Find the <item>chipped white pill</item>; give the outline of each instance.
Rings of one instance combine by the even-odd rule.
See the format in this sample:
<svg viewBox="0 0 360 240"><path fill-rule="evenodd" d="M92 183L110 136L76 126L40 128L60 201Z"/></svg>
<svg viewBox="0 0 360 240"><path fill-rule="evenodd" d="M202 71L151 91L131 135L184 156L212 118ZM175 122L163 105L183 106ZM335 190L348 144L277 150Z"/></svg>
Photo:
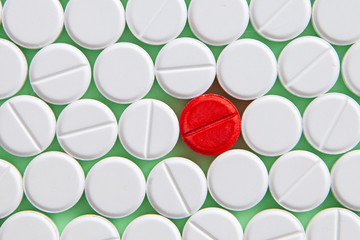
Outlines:
<svg viewBox="0 0 360 240"><path fill-rule="evenodd" d="M348 96L340 93L328 93L317 98L310 103L306 109L303 116L304 134L308 142L316 149L321 152L329 154L339 154L347 152L356 146L360 140L360 106L355 100Z"/></svg>
<svg viewBox="0 0 360 240"><path fill-rule="evenodd" d="M343 59L342 64L342 73L343 79L348 88L354 93L359 96L360 96L360 72L358 66L358 64L360 60L360 43L356 43L347 51Z"/></svg>
<svg viewBox="0 0 360 240"><path fill-rule="evenodd" d="M217 74L218 80L221 86L227 93L235 98L243 100L250 100L258 98L266 94L273 86L277 77L277 60L270 48L258 40L250 39L242 39L232 43L225 48L220 55L217 64Z"/></svg>
<svg viewBox="0 0 360 240"><path fill-rule="evenodd" d="M94 71L94 77L95 83L99 91L108 99L117 103L126 104L134 102L144 97L150 90L154 81L154 65L152 60L148 53L142 48L132 43L118 43L109 47L102 51L95 62Z"/></svg>
<svg viewBox="0 0 360 240"><path fill-rule="evenodd" d="M155 65L157 81L165 92L174 97L181 99L190 99L199 96L209 89L215 79L216 71L216 64L214 56L210 49L204 44L196 39L188 38L179 38L170 42L163 47L157 56Z"/></svg>
<svg viewBox="0 0 360 240"><path fill-rule="evenodd" d="M57 128L57 138L62 148L70 155L81 160L92 160L103 156L110 151L116 141L117 133L117 126L116 119L112 111L104 104L96 100L88 99L83 99L74 102L67 106L61 113L58 119Z"/></svg>

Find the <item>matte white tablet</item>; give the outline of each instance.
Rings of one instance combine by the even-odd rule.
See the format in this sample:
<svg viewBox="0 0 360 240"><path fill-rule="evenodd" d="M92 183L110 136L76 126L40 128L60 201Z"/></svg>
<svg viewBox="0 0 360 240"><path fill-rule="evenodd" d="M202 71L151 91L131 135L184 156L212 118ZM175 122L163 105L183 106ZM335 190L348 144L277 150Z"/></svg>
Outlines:
<svg viewBox="0 0 360 240"><path fill-rule="evenodd" d="M356 43L347 51L342 61L342 73L343 79L347 87L354 93L359 96L360 96L360 72L358 67L358 63L360 60L360 44Z"/></svg>

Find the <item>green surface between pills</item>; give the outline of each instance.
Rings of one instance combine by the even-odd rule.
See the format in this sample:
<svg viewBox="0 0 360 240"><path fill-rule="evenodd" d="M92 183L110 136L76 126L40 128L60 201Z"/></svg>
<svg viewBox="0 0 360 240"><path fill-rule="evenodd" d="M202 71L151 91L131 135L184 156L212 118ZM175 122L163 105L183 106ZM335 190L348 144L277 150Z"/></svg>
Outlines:
<svg viewBox="0 0 360 240"><path fill-rule="evenodd" d="M155 161L145 161L136 159L126 152L118 139L110 152L102 158L113 156L120 156L133 160L142 170L146 177L154 166L163 159L176 156L189 158L198 164L206 174L209 166L216 156L204 156L196 153L189 149L180 138L178 143L172 152L165 157ZM79 202L72 208L66 212L55 214L46 214L57 224L60 234L68 222L81 215L88 214L97 214L92 209L86 200L85 195L83 195ZM256 206L248 210L238 212L230 211L237 217L244 229L251 218L260 211L271 208L281 208L272 197L269 190L263 200ZM188 101L176 99L168 95L160 88L159 84L155 81L154 85L146 98L154 98L163 101L173 108L179 118L183 108ZM146 214L156 214L146 197L140 208L134 213L127 217L119 219L109 219L119 231L121 235L128 224L137 217ZM81 98L90 98L98 100L106 104L114 113L118 120L124 110L129 105L123 105L114 103L104 98L97 89L92 78L91 84L86 94ZM268 94L274 94L284 96L293 102L299 109L302 114L306 107L312 100L297 97L289 93L281 84L278 79L274 86ZM314 215L322 209L341 206L335 199L331 191L325 202L319 207L309 212L303 213L294 213L305 227ZM277 57L288 42L272 42L265 39L258 35L250 23L248 28L241 38L252 38L262 41L270 47ZM150 55L154 61L162 46L153 46L142 43L133 36L127 26L119 42L132 42L144 48ZM333 165L340 155L329 155L318 152L307 143L303 135L295 149L309 150L322 158L330 169ZM24 158L11 155L0 147L0 159L4 159L15 165L19 170L23 174L26 167L33 157ZM61 42L71 44L79 48L88 58L92 67L97 57L101 51L87 50L76 45L71 39L64 28L60 36L56 42ZM340 76L336 84L329 92L340 92L348 95L359 102L360 98L348 90ZM207 93L216 93L221 94L234 102L240 108L240 114L249 102L240 101L231 98L222 91L220 91L217 82ZM36 95L32 89L28 79L17 95ZM19 207L16 211L31 210L39 211L29 203L25 195ZM91 161L79 161L86 174L92 166L101 159ZM211 207L220 207L208 193L206 201L202 208ZM32 50L21 48L25 55L29 64L38 50ZM274 161L278 158L260 156L269 171ZM45 151L63 151L55 137L50 147ZM305 36L309 35L316 36L314 29L311 22L301 36ZM179 37L190 37L195 38L188 24ZM340 47L334 46L341 60L349 47ZM57 118L65 106L58 106L49 104ZM240 148L249 150L241 136L233 148ZM216 58L218 57L224 47L217 47L209 46ZM187 219L173 220L181 232ZM0 38L9 39L5 33L2 26L0 26ZM68 0L60 0L64 10ZM121 0L125 8L128 0ZM5 220L7 219L0 219L0 226ZM188 6L191 0L185 0ZM8 99L0 100L1 104ZM6 0L0 0L3 4ZM359 145L354 149L360 149ZM251 0L247 0L249 4Z"/></svg>

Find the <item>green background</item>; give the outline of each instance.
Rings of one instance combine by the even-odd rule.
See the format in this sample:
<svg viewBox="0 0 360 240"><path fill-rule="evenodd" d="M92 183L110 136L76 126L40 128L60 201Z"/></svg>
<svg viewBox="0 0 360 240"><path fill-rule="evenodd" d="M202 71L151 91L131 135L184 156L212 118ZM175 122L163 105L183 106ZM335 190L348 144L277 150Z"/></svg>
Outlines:
<svg viewBox="0 0 360 240"><path fill-rule="evenodd" d="M189 158L198 164L206 174L209 166L216 156L204 156L196 153L189 149L180 138L178 143L171 153L161 159L153 161L145 161L136 159L126 152L118 139L110 152L102 158L113 156L121 156L133 160L142 170L146 177L154 166L163 159L175 156ZM88 214L97 214L89 205L84 195L83 195L79 202L72 208L66 212L54 214L47 214L56 224L61 232L68 222L81 215ZM281 208L272 197L269 190L263 200L256 206L248 210L237 212L231 211L240 222L244 229L251 218L260 211L271 208ZM173 108L179 118L183 108L188 101L176 99L168 95L160 88L159 84L155 81L153 86L146 98L154 98L163 101ZM134 213L127 217L119 219L109 219L119 231L121 235L128 224L137 217L146 214L156 214L146 197L140 208ZM109 106L118 120L124 110L128 105L114 103L104 98L97 89L92 78L91 84L86 94L81 98L90 98L99 100ZM306 107L312 100L297 97L291 94L283 87L278 79L268 95L273 94L284 96L293 102L299 109L302 114ZM341 206L335 199L331 191L325 202L320 206L314 210L303 213L294 213L305 227L314 215L322 209ZM241 38L252 38L262 41L270 47L277 57L288 42L271 42L259 36L249 22L248 28ZM150 55L154 61L158 53L162 46L153 46L142 43L133 36L128 27L126 27L124 32L118 42L132 42L144 48ZM340 156L338 155L329 155L321 153L312 148L303 136L295 148L296 149L308 150L316 154L322 158L330 169ZM101 51L87 50L76 45L71 39L64 28L60 36L56 42L68 43L78 47L88 58L92 67L97 57ZM33 157L22 158L13 156L0 148L0 158L8 161L17 167L22 174L23 174L26 167ZM220 94L228 98L238 107L240 114L242 114L245 108L250 102L237 100L232 98L222 91L216 80L208 92ZM336 84L331 90L331 92L340 92L348 95L359 102L359 98L347 89L341 76L340 76ZM36 95L32 89L28 79L17 95ZM26 210L34 210L39 211L29 203L25 196L22 201L16 212ZM79 161L86 174L92 166L101 159L91 161ZM206 201L202 208L211 207L220 207L208 193ZM29 64L38 50L32 50L21 48L27 59ZM277 158L260 156L269 171L272 165ZM50 147L45 151L63 151L55 137ZM195 37L187 23L185 28L179 37ZM301 36L316 35L311 22ZM334 46L341 60L349 47L342 47ZM65 106L58 106L49 104L57 118ZM250 150L245 144L241 136L233 148L240 148ZM216 58L218 57L224 47L217 47L209 46ZM187 219L173 220L181 232ZM0 38L9 39L1 26L0 29ZM60 0L64 9L65 9L68 0ZM127 0L121 0L125 8ZM7 100L8 99L0 100L0 105ZM0 219L0 226L5 220L7 219ZM188 6L191 0L185 0ZM360 149L359 144L355 149ZM3 4L5 0L0 0ZM98 0L100 5L102 0Z"/></svg>

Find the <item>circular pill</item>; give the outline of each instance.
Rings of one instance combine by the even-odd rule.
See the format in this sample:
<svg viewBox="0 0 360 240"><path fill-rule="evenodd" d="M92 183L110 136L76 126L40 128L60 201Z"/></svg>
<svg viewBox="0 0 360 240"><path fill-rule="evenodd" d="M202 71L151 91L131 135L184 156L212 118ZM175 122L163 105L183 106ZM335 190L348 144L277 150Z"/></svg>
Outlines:
<svg viewBox="0 0 360 240"><path fill-rule="evenodd" d="M56 120L51 108L44 102L36 97L26 95L22 95L11 98L1 105L0 110L0 145L8 152L16 156L27 157L37 155L46 149L51 143L55 136Z"/></svg>
<svg viewBox="0 0 360 240"><path fill-rule="evenodd" d="M276 161L271 168L269 175L269 189L276 202L289 211L300 212L309 211L319 206L326 198L330 190L331 181L329 169L321 158L311 152L299 150L300 151L293 151L285 154L276 160Z"/></svg>
<svg viewBox="0 0 360 240"><path fill-rule="evenodd" d="M3 26L6 33L12 41L25 48L38 49L50 44L56 40L62 31L64 19L64 15L62 6L58 0L12 0L10 1L6 1L2 14Z"/></svg>
<svg viewBox="0 0 360 240"><path fill-rule="evenodd" d="M148 177L147 186L147 196L150 203L157 212L169 218L177 219L189 217L201 208L206 199L207 193L206 177L200 167L193 162L184 158L177 157L164 160L159 163L153 168Z"/></svg>
<svg viewBox="0 0 360 240"><path fill-rule="evenodd" d="M95 83L99 91L108 99L117 103L128 104L136 101L144 97L150 90L154 81L154 65L152 59L146 51L137 45L130 43L117 43L105 49L98 57L95 63L94 70L94 77Z"/></svg>
<svg viewBox="0 0 360 240"><path fill-rule="evenodd" d="M125 27L125 14L123 4L118 0L103 0L100 2L97 0L70 0L67 5L65 11L65 27L72 40L82 47L95 50L98 49L102 49L114 43L119 39L123 32Z"/></svg>
<svg viewBox="0 0 360 240"><path fill-rule="evenodd" d="M350 90L357 95L360 96L360 72L357 66L360 60L360 43L356 43L347 51L343 59L342 64L342 75L345 83Z"/></svg>
<svg viewBox="0 0 360 240"><path fill-rule="evenodd" d="M78 202L82 195L84 190L85 180L83 169L77 161L65 153L59 152L46 152L34 158L26 168L24 175L24 191L29 201L37 208L45 212L52 213L57 213L65 211L71 208Z"/></svg>
<svg viewBox="0 0 360 240"><path fill-rule="evenodd" d="M245 110L242 120L242 134L245 141L250 148L261 155L270 156L279 156L291 150L298 142L302 133L302 125L300 112L294 104L284 97L273 95L269 95L260 98L252 102Z"/></svg>
<svg viewBox="0 0 360 240"><path fill-rule="evenodd" d="M162 45L176 38L181 33L185 26L187 18L187 8L184 0L154 0L150 1L146 0L131 0L127 3L126 10L126 17L128 26L130 30L136 38L145 43L155 45Z"/></svg>
<svg viewBox="0 0 360 240"><path fill-rule="evenodd" d="M291 93L297 96L305 98L312 98L323 94L331 89L338 79L340 71L340 61L337 53L333 47L327 42L321 38L310 36L296 38L286 46L280 54L278 67L279 71L279 78L284 87Z"/></svg>
<svg viewBox="0 0 360 240"><path fill-rule="evenodd" d="M206 155L216 155L224 152L231 148L237 140L240 133L241 123L239 113L233 104L228 100L222 96L211 94L205 94L190 101L185 107L180 118L180 132L183 139L190 148L196 152Z"/></svg>
<svg viewBox="0 0 360 240"><path fill-rule="evenodd" d="M255 29L258 34L267 39L273 41L287 41L296 37L302 33L308 25L311 18L311 4L310 0L299 0L287 1L285 2L281 0L252 0L250 3L250 20Z"/></svg>
<svg viewBox="0 0 360 240"><path fill-rule="evenodd" d="M62 43L57 43L48 46L40 50L33 59L30 65L29 77L33 90L44 100L50 103L59 105L68 104L82 97L88 88L91 80L91 67L85 55L79 50L71 45Z"/></svg>
<svg viewBox="0 0 360 240"><path fill-rule="evenodd" d="M217 64L217 78L222 88L230 95L235 98L243 100L250 100L258 98L267 93L273 86L277 77L277 60L270 48L261 42L253 39L242 39L232 43L225 48L220 55Z"/></svg>
<svg viewBox="0 0 360 240"><path fill-rule="evenodd" d="M183 240L215 239L220 240L243 240L243 232L242 227L239 222L232 214L225 210L218 208L206 208L199 211L189 218L184 227L183 232Z"/></svg>
<svg viewBox="0 0 360 240"><path fill-rule="evenodd" d="M198 40L190 38L180 38L171 41L163 47L156 58L155 69L158 82L165 92L174 97L181 99L190 99L199 96L209 89L215 79L216 71L216 62L213 54L207 46Z"/></svg>
<svg viewBox="0 0 360 240"><path fill-rule="evenodd" d="M145 191L146 187L145 178L140 168L133 162L127 159L119 157L111 157L102 160L93 166L87 176L85 189L86 197L89 203L95 211L104 216L111 218L121 218L129 215L138 209L143 201L145 196Z"/></svg>
<svg viewBox="0 0 360 240"><path fill-rule="evenodd" d="M115 143L117 135L117 126L116 119L112 111L104 104L96 100L88 99L84 99L73 102L63 110L58 118L57 129L57 138L62 148L70 155L81 160L93 160L101 157L108 153Z"/></svg>
<svg viewBox="0 0 360 240"><path fill-rule="evenodd" d="M339 154L347 152L356 146L360 140L360 108L357 102L353 99L346 95L338 93L328 93L317 98L310 103L306 109L303 116L304 135L311 146L312 146L319 151L328 154Z"/></svg>
<svg viewBox="0 0 360 240"><path fill-rule="evenodd" d="M168 154L174 147L178 141L179 133L179 126L177 117L173 110L169 106L162 102L154 99L145 99L136 102L129 106L122 114L119 121L119 137L122 144L129 153L137 158L145 160L151 160L158 159Z"/></svg>
<svg viewBox="0 0 360 240"><path fill-rule="evenodd" d="M23 86L27 76L27 72L28 68L26 59L24 55L20 49L16 45L9 41L4 39L0 39L0 99L4 99L10 97L18 92Z"/></svg>

